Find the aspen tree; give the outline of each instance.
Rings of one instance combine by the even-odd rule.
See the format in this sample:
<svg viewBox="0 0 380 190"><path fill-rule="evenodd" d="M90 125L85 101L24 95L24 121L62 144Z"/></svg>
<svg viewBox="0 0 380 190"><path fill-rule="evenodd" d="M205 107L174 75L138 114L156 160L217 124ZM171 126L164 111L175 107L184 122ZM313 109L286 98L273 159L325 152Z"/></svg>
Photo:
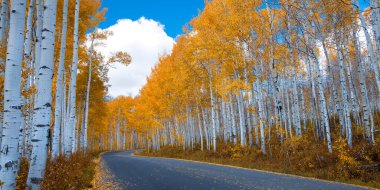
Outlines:
<svg viewBox="0 0 380 190"><path fill-rule="evenodd" d="M19 128L22 122L21 113L21 91L20 93L21 85L21 67L23 55L24 35L24 30L26 7L26 0L12 0L11 5L9 23L9 33L7 47L7 52L5 66L4 97L4 115L2 129L2 136L0 144L1 151L0 152L0 178L3 183L3 188L7 190L15 189L16 179L20 162L20 154L18 153L19 133Z"/></svg>
<svg viewBox="0 0 380 190"><path fill-rule="evenodd" d="M78 60L79 36L78 32L79 28L79 16L80 0L76 0L75 3L75 10L74 29L73 54L73 58L70 73L69 91L68 100L68 108L67 112L68 120L65 127L65 146L64 151L66 155L71 155L71 154L75 149L75 132L76 110L76 86L77 78Z"/></svg>
<svg viewBox="0 0 380 190"><path fill-rule="evenodd" d="M40 184L43 178L45 170L48 154L48 139L50 132L52 97L52 82L54 67L54 52L55 38L57 0L52 0L45 3L44 6L43 19L44 17L43 25L41 47L41 59L36 80L37 82L37 92L34 110L35 110L33 123L32 144L32 149L31 162L28 175L27 185L33 189L40 189Z"/></svg>
<svg viewBox="0 0 380 190"><path fill-rule="evenodd" d="M64 122L61 120L66 119L62 115L64 106L63 102L64 96L64 88L66 88L63 83L64 78L63 76L66 71L64 63L65 62L66 50L67 28L68 18L68 0L64 0L63 7L62 26L61 43L60 50L58 67L57 74L56 91L55 100L56 104L54 116L53 134L52 145L52 155L53 159L57 157L60 153L60 143L61 131L61 127Z"/></svg>

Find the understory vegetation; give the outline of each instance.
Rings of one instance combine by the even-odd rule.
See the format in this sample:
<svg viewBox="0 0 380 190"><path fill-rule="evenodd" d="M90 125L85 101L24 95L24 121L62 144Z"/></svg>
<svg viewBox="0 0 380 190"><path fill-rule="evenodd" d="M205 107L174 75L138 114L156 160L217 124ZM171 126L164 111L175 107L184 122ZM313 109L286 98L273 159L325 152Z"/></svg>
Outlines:
<svg viewBox="0 0 380 190"><path fill-rule="evenodd" d="M272 142L265 144L269 147L267 156L262 154L259 147L255 146L251 148L218 141L217 144L219 151L215 152L206 150L202 151L200 145L195 145L193 149L188 149L184 150L182 146L169 145L161 147L159 151L145 150L138 155L146 156L176 158L214 163L277 172L315 178L342 182L377 188L380 188L380 177L379 166L375 164L380 162L380 145L371 145L362 141L363 136L354 136L355 145L350 150L347 146L344 139L340 137L339 131L334 131L333 135L334 139L333 148L335 151L331 154L324 150L325 145L317 142L315 137L310 130L305 135L299 138L286 139L282 142L273 137L277 136L276 132L271 132Z"/></svg>
<svg viewBox="0 0 380 190"><path fill-rule="evenodd" d="M95 175L95 171L96 163L93 161L99 156L98 152L89 153L87 154L83 152L77 152L68 157L64 156L60 156L53 160L49 159L46 168L45 178L41 183L41 190L60 190L75 189L75 190L91 188L93 186L92 182ZM29 163L25 158L21 160L19 174L17 178L17 184L16 189L21 190L26 189L26 185L28 173Z"/></svg>

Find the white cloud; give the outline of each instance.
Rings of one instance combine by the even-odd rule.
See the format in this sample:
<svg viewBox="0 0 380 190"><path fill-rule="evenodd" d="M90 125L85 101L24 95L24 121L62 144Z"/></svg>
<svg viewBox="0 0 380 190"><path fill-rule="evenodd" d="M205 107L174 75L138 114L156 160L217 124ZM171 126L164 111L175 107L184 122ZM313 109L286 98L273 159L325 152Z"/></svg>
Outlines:
<svg viewBox="0 0 380 190"><path fill-rule="evenodd" d="M123 51L128 52L132 58L132 63L127 67L124 66L118 63L114 64L115 68L111 68L109 72L110 83L109 94L114 97L122 95L130 95L135 96L139 94L139 89L146 84L146 77L150 75L152 67L156 65L161 55L171 53L175 40L167 35L162 24L156 21L142 17L135 21L128 19L120 19L116 24L105 29L113 32L113 35L104 41L105 46L96 48L107 58L112 52Z"/></svg>

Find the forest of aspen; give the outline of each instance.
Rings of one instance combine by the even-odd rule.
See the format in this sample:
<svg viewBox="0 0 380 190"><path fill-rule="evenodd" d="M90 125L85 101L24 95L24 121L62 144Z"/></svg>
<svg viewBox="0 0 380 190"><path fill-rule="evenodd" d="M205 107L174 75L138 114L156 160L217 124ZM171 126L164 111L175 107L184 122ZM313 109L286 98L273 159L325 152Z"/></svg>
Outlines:
<svg viewBox="0 0 380 190"><path fill-rule="evenodd" d="M204 9L183 27L184 34L178 37L171 53L162 55L137 97L111 97L108 92L109 70L116 62L128 67L133 58L127 52L119 51L106 58L97 48L113 33L97 27L105 20L106 8L102 8L102 0L1 0L0 8L0 190L23 189L84 189L88 187L71 186L56 188L52 187L55 178L68 177L78 169L69 171L71 162L91 162L86 156L108 151L139 150L141 155L178 158L240 166L357 184L380 189L380 0L367 0L369 7L360 7L359 0L206 0Z"/></svg>

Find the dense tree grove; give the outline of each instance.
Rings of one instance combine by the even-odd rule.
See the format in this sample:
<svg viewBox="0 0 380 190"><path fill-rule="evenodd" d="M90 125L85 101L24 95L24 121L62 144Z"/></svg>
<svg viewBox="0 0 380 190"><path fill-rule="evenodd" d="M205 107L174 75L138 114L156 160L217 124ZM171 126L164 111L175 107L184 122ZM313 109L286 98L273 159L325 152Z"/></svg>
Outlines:
<svg viewBox="0 0 380 190"><path fill-rule="evenodd" d="M125 131L122 124L124 120L130 124L128 130L139 133L132 139L148 149L159 150L161 145L172 145L181 146L185 149L196 149L218 151L217 143L221 142L255 148L265 155L272 153L271 145L291 139L299 139L306 135L312 135L316 143L324 145L326 152L334 153L334 143L342 137L349 148L361 143L372 145L379 141L378 114L380 99L379 56L380 45L379 20L380 16L379 1L371 0L368 8L359 7L359 2L354 0L328 0L318 1L296 0L285 1L239 0L207 0L205 10L190 22L185 35L180 36L171 54L162 57L131 107L127 109L133 116L129 122L127 115L109 119L117 123L110 123L110 144L102 146L113 148Z"/></svg>
<svg viewBox="0 0 380 190"><path fill-rule="evenodd" d="M20 159L23 157L30 161L27 185L32 189L39 189L45 172L46 164L50 154L52 161L60 155L69 156L76 151L88 151L87 136L93 136L101 130L106 119L106 109L99 109L104 106L107 94L107 75L109 63L105 61L102 55L94 50L94 46L101 45L99 42L111 34L109 32L96 30L95 27L104 20L105 9L100 10L101 0L94 0L2 0L0 18L0 29L1 51L0 59L1 67L1 106L2 110L0 120L0 185L2 189L15 189L16 179L20 165ZM120 58L129 57L129 55L119 55ZM89 130L88 125L92 126ZM89 46L88 42L92 42Z"/></svg>

